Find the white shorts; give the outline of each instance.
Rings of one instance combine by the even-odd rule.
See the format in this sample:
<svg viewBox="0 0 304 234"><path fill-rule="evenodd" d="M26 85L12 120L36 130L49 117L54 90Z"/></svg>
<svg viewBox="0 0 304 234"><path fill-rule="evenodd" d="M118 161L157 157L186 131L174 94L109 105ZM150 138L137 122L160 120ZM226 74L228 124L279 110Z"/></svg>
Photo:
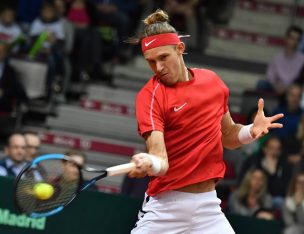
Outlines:
<svg viewBox="0 0 304 234"><path fill-rule="evenodd" d="M162 193L154 197L145 196L143 206L138 215L138 220L134 228L131 232L133 234L224 234L235 234L230 224L221 210L220 204L221 200L217 198L216 190L203 193L190 193L175 191L170 191Z"/></svg>

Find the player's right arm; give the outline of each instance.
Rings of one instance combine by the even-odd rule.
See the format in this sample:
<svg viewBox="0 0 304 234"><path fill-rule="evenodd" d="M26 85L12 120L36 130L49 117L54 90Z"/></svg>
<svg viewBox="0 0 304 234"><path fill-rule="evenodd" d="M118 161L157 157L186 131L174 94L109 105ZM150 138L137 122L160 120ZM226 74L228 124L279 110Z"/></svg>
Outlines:
<svg viewBox="0 0 304 234"><path fill-rule="evenodd" d="M164 129L167 103L166 102L166 97L161 85L157 80L152 78L141 90L136 97L136 117L138 125L138 133L144 138L146 145L146 153L140 153L133 156L131 161L136 164L136 168L128 174L132 177L143 177L147 175L152 176L164 176L169 168L164 136Z"/></svg>
<svg viewBox="0 0 304 234"><path fill-rule="evenodd" d="M139 177L137 178L143 177L147 175L152 176L160 176L166 174L169 167L167 153L165 145L163 132L159 131L150 131L144 135L145 140L147 148L147 153L141 153L137 154L132 157L132 162L136 163L136 168L129 173L129 176L134 177Z"/></svg>

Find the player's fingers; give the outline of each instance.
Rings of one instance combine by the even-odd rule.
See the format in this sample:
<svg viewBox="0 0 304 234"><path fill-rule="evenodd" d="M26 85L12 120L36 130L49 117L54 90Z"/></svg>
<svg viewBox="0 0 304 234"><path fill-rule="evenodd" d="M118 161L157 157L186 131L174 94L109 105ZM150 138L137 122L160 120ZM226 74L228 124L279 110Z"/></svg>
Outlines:
<svg viewBox="0 0 304 234"><path fill-rule="evenodd" d="M132 160L136 161L134 162L140 161L143 157L141 153L137 154L136 154L132 156Z"/></svg>
<svg viewBox="0 0 304 234"><path fill-rule="evenodd" d="M139 167L140 169L140 160L134 155L131 160L131 162L135 163L135 168L131 170L128 174L130 177L136 177L136 175L138 172L137 173L138 169Z"/></svg>
<svg viewBox="0 0 304 234"><path fill-rule="evenodd" d="M260 98L258 102L258 110L259 114L261 112L263 112L264 106L264 102L263 98Z"/></svg>
<svg viewBox="0 0 304 234"><path fill-rule="evenodd" d="M131 162L135 163L136 166L139 162L139 159L135 156L137 155L134 155L131 160Z"/></svg>
<svg viewBox="0 0 304 234"><path fill-rule="evenodd" d="M272 128L282 128L283 126L283 124L278 123L274 123L269 127Z"/></svg>
<svg viewBox="0 0 304 234"><path fill-rule="evenodd" d="M277 114L275 115L270 117L270 121L273 122L285 116L283 115L285 114L279 113L281 114Z"/></svg>
<svg viewBox="0 0 304 234"><path fill-rule="evenodd" d="M258 139L264 136L266 134L263 132L259 133L255 138L256 139Z"/></svg>
<svg viewBox="0 0 304 234"><path fill-rule="evenodd" d="M139 154L135 154L137 155L133 155L131 161L132 162L134 162L136 166L137 167L141 167L143 163L143 157Z"/></svg>
<svg viewBox="0 0 304 234"><path fill-rule="evenodd" d="M144 173L146 173L148 166L147 168L147 163L145 161L141 160L135 160L136 164L135 162L135 169L133 170L132 171L139 174Z"/></svg>
<svg viewBox="0 0 304 234"><path fill-rule="evenodd" d="M260 132L256 135L255 139L257 139L264 136L265 135L269 133L269 130L266 128Z"/></svg>

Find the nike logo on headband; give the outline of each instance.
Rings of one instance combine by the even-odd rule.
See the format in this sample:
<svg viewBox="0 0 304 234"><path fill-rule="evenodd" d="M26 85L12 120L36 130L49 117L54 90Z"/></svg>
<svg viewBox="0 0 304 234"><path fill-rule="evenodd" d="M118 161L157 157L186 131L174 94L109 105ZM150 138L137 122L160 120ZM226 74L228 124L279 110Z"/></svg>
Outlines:
<svg viewBox="0 0 304 234"><path fill-rule="evenodd" d="M145 46L147 47L156 40L156 38L148 42L145 42Z"/></svg>
<svg viewBox="0 0 304 234"><path fill-rule="evenodd" d="M160 33L162 34L157 34L150 36L144 37L141 42L142 51L143 53L148 50L157 47L171 45L176 45L180 43L180 40L177 34L178 33Z"/></svg>

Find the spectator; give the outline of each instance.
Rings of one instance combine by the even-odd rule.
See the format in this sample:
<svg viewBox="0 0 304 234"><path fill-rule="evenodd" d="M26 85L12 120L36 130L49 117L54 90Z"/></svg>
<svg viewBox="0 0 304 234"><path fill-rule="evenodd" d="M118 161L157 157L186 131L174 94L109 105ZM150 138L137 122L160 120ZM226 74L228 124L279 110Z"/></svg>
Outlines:
<svg viewBox="0 0 304 234"><path fill-rule="evenodd" d="M304 170L304 163L302 155L303 155L303 151L301 142L296 138L292 137L284 141L284 155L286 156L288 164L291 166L293 175L297 174L302 171Z"/></svg>
<svg viewBox="0 0 304 234"><path fill-rule="evenodd" d="M23 135L18 133L14 133L9 137L4 150L6 157L1 160L0 161L0 176L9 176L16 177L20 172L21 171L25 164L26 144L25 139Z"/></svg>
<svg viewBox="0 0 304 234"><path fill-rule="evenodd" d="M64 72L64 67L63 63L64 55L64 42L65 38L63 25L61 21L57 18L56 12L55 5L47 2L43 4L40 17L35 19L32 25L29 33L33 42L33 46L29 53L30 56L35 58L38 54L38 58L43 59L47 59L49 68L48 70L47 85L47 93L49 99L53 90L60 92L62 87Z"/></svg>
<svg viewBox="0 0 304 234"><path fill-rule="evenodd" d="M199 2L198 0L188 0L184 1L176 0L166 0L165 3L164 9L166 10L169 15L176 16L181 16L186 22L186 29L190 36L188 43L189 47L193 49L198 48L199 43L198 38L199 38L198 31L198 18L197 13Z"/></svg>
<svg viewBox="0 0 304 234"><path fill-rule="evenodd" d="M267 177L261 169L255 168L257 169L252 169L247 172L239 188L231 194L228 204L228 209L230 213L232 213L247 216L254 216L255 212L262 208L271 209L272 207L272 201L271 197L268 193L267 188Z"/></svg>
<svg viewBox="0 0 304 234"><path fill-rule="evenodd" d="M38 134L34 132L27 132L23 134L25 135L24 136L26 141L26 153L25 160L27 161L31 161L36 158L39 154L39 150L41 146L41 142L40 138Z"/></svg>
<svg viewBox="0 0 304 234"><path fill-rule="evenodd" d="M200 3L204 6L206 13L207 16L213 23L218 24L227 24L233 15L235 7L237 1L233 0L205 0Z"/></svg>
<svg viewBox="0 0 304 234"><path fill-rule="evenodd" d="M71 163L73 162L63 160L62 163L62 170L63 168L62 174L61 176L57 178L57 183L56 181L57 188L56 188L62 195L62 193L66 193L68 191L64 191L65 189L70 190L74 191L78 190L78 188L80 184L78 183L82 182L82 177L78 167L78 164L76 163ZM66 184L67 182L69 185L70 186L65 186ZM67 188L70 187L72 188Z"/></svg>
<svg viewBox="0 0 304 234"><path fill-rule="evenodd" d="M69 86L71 81L72 67L70 61L70 57L71 57L74 45L74 34L75 32L73 24L67 19L66 15L65 15L67 10L66 8L66 4L64 0L54 0L54 4L56 9L57 16L61 22L63 26L64 30L65 40L63 51L64 51L64 70L65 75L62 87L62 94L57 96L57 100L55 101L63 103L66 101L66 94L69 89Z"/></svg>
<svg viewBox="0 0 304 234"><path fill-rule="evenodd" d="M301 97L302 91L301 87L298 85L294 84L289 87L288 86L287 94L286 92L284 103L282 103L274 110L274 114L278 113L282 113L284 114L284 118L280 119L278 122L282 123L285 127L281 129L276 129L272 131L272 133L278 136L282 139L285 140L289 138L296 138L301 123L303 112L300 106Z"/></svg>
<svg viewBox="0 0 304 234"><path fill-rule="evenodd" d="M259 154L254 155L245 160L242 166L240 173L239 178L243 178L247 171L253 168L258 168L264 171L268 181L268 192L272 195L273 199L273 208L280 209L283 203L283 200L286 193L286 189L290 179L292 170L286 161L286 158L281 154L283 153L281 140L275 135L270 135L265 141Z"/></svg>
<svg viewBox="0 0 304 234"><path fill-rule="evenodd" d="M85 167L87 158L86 154L80 151L72 149L70 149L66 151L65 150L64 155L71 157L80 168L81 168ZM88 189L92 191L98 191L98 188L96 184L92 184ZM86 184L86 180L85 181L84 179L83 184Z"/></svg>
<svg viewBox="0 0 304 234"><path fill-rule="evenodd" d="M66 151L65 150L64 155L71 157L77 164L78 165L81 167L83 167L85 165L86 161L86 155L82 152L77 150L71 149L70 149Z"/></svg>
<svg viewBox="0 0 304 234"><path fill-rule="evenodd" d="M304 233L304 174L302 171L301 173L293 177L293 178L290 183L287 196L284 202L283 210L282 213L284 222L286 226L284 232L284 234L300 234Z"/></svg>
<svg viewBox="0 0 304 234"><path fill-rule="evenodd" d="M13 111L16 107L18 105L22 103L28 103L28 98L23 86L19 80L17 76L16 72L14 68L8 64L7 57L7 46L3 44L0 44L0 112L9 113Z"/></svg>
<svg viewBox="0 0 304 234"><path fill-rule="evenodd" d="M10 51L8 52L14 52L14 53L18 52L18 48L17 46L21 41L23 36L22 33L21 29L17 23L16 25L15 18L15 12L12 8L6 7L8 8L4 8L1 12L0 21L0 41L5 43L10 46L9 47Z"/></svg>
<svg viewBox="0 0 304 234"><path fill-rule="evenodd" d="M93 26L93 22L95 21L93 12L92 8L93 8L92 4L84 0L73 0L69 5L67 11L67 16L68 20L72 23L75 29L74 44L73 51L71 59L73 66L73 76L74 80L86 80L90 78L100 79L104 79L105 75L102 69L102 65L101 61L102 55L102 42L100 34L95 26Z"/></svg>
<svg viewBox="0 0 304 234"><path fill-rule="evenodd" d="M94 5L97 10L97 16L98 20L101 25L105 24L110 26L117 30L118 43L118 47L116 52L118 56L119 62L123 62L127 59L126 57L128 52L128 48L123 42L129 37L130 33L131 12L137 9L137 2L134 0L90 0Z"/></svg>
<svg viewBox="0 0 304 234"><path fill-rule="evenodd" d="M275 56L271 62L268 67L266 76L266 80L259 81L257 85L257 89L263 91L274 91L276 94L281 95L286 91L288 87L296 81L299 76L304 64L304 55L300 52L298 50L299 45L302 34L302 29L296 26L291 26L287 29L286 36L286 43L284 51Z"/></svg>
<svg viewBox="0 0 304 234"><path fill-rule="evenodd" d="M66 9L66 4L64 0L54 0L54 5L56 9L56 13L58 18L62 23L64 29L65 41L64 46L64 50L66 54L70 54L72 52L74 39L74 26L66 16L67 8Z"/></svg>

